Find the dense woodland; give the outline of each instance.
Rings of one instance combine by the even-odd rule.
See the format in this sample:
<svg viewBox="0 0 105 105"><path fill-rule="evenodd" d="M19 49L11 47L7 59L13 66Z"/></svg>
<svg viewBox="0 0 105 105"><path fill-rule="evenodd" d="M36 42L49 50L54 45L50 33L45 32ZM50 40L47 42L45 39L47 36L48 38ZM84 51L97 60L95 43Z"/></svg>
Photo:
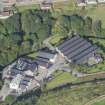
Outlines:
<svg viewBox="0 0 105 105"><path fill-rule="evenodd" d="M99 35L101 34L103 30L102 29L102 24L100 20L95 21L93 22L92 18L88 17L83 17L76 14L72 15L62 15L62 16L58 18L57 22L54 27L53 29L53 33L55 34L66 35L69 33L74 32L78 33L82 35L89 36L95 34L95 35Z"/></svg>
<svg viewBox="0 0 105 105"><path fill-rule="evenodd" d="M29 53L33 51L38 50L36 49L42 47L41 42L42 44L42 41L50 35L51 35L51 30L55 20L54 19L51 15L51 13L50 12L46 12L37 10L29 10L22 13L18 13L12 16L6 20L4 21L0 21L0 46L1 44L0 51L0 63L1 65L5 65L9 63L16 58L21 55Z"/></svg>

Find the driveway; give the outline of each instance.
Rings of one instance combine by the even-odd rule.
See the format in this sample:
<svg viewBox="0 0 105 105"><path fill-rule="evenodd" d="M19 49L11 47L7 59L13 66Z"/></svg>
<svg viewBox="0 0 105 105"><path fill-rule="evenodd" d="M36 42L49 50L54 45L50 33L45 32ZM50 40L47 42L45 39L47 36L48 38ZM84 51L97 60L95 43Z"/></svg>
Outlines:
<svg viewBox="0 0 105 105"><path fill-rule="evenodd" d="M6 96L8 96L10 94L11 90L9 87L8 83L9 82L5 80L5 82L0 92L0 97L2 97L1 101L4 101Z"/></svg>
<svg viewBox="0 0 105 105"><path fill-rule="evenodd" d="M52 46L49 42L51 39L51 37L47 38L47 39L43 41L43 44L50 49L50 50L55 51L55 47Z"/></svg>
<svg viewBox="0 0 105 105"><path fill-rule="evenodd" d="M57 58L54 64L53 65L53 66L46 70L48 71L46 77L49 77L52 73L53 75L53 72L57 71L55 70L60 70L62 66L63 67L65 64L65 59L61 56L58 54Z"/></svg>

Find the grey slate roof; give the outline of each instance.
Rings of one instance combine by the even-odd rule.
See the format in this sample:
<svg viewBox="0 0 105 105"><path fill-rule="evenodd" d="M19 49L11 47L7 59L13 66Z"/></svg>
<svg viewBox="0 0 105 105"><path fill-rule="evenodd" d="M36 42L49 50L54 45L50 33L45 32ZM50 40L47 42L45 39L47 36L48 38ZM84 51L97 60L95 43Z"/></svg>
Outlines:
<svg viewBox="0 0 105 105"><path fill-rule="evenodd" d="M84 63L82 62L93 55L93 53L95 53L98 47L95 45L93 45L89 42L83 38L82 38L79 36L75 36L63 42L62 44L58 46L58 48L64 55L65 56L70 60L75 63L79 64Z"/></svg>
<svg viewBox="0 0 105 105"><path fill-rule="evenodd" d="M76 0L78 4L83 3L85 3L85 0Z"/></svg>
<svg viewBox="0 0 105 105"><path fill-rule="evenodd" d="M18 86L22 89L20 90L25 90L27 86L28 85L21 84Z"/></svg>
<svg viewBox="0 0 105 105"><path fill-rule="evenodd" d="M51 59L56 55L50 52L40 51L39 50L38 57L49 59Z"/></svg>
<svg viewBox="0 0 105 105"><path fill-rule="evenodd" d="M11 71L10 76L13 77L14 77L18 74L24 75L24 72L28 70L30 70L34 73L37 69L37 65L38 66L36 62L33 60L32 60L25 58L20 58L15 62L17 62L11 69Z"/></svg>
<svg viewBox="0 0 105 105"><path fill-rule="evenodd" d="M23 72L22 71L18 69L13 67L11 70L11 76L16 76L17 74L21 74L22 76Z"/></svg>
<svg viewBox="0 0 105 105"><path fill-rule="evenodd" d="M21 80L20 84L24 84L24 85L28 86L28 83L31 81L23 80L25 79Z"/></svg>
<svg viewBox="0 0 105 105"><path fill-rule="evenodd" d="M16 66L16 68L22 71L31 70L33 73L35 69L36 71L37 66L36 62L33 61L33 60L26 58L21 58L19 59L18 60Z"/></svg>
<svg viewBox="0 0 105 105"><path fill-rule="evenodd" d="M70 44L76 40L80 38L80 36L75 36L77 37L73 37L70 41L69 39L64 41L62 44L58 46L58 50L59 48L61 51L61 49L69 44Z"/></svg>
<svg viewBox="0 0 105 105"><path fill-rule="evenodd" d="M53 65L50 63L49 64L49 60L45 58L37 57L35 60L36 63L41 66L48 68Z"/></svg>

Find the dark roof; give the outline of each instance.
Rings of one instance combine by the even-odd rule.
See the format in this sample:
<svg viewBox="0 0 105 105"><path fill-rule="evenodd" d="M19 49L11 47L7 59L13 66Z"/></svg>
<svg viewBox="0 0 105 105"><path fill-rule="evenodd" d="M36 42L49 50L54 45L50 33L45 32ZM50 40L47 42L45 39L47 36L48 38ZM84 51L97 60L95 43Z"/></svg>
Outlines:
<svg viewBox="0 0 105 105"><path fill-rule="evenodd" d="M41 66L48 68L53 64L49 63L49 60L44 58L37 57L35 60L36 63Z"/></svg>
<svg viewBox="0 0 105 105"><path fill-rule="evenodd" d="M45 62L49 62L49 59L45 58L43 58L38 56L37 55L36 60L39 60Z"/></svg>
<svg viewBox="0 0 105 105"><path fill-rule="evenodd" d="M87 49L91 46L93 46L88 43L86 44L85 44L82 46L78 48L74 51L70 53L67 54L68 58L74 58L76 56L80 56L78 55L85 51L87 52Z"/></svg>
<svg viewBox="0 0 105 105"><path fill-rule="evenodd" d="M76 40L80 38L80 36L75 36L77 37L73 37L70 41L70 39L66 40L61 44L58 46L58 50L59 48L60 50L69 44L70 44Z"/></svg>
<svg viewBox="0 0 105 105"><path fill-rule="evenodd" d="M92 46L88 48L79 54L77 55L79 56L76 56L72 59L76 60L82 58L84 56L85 56L90 53L96 51L97 47L98 46L93 45L95 46Z"/></svg>
<svg viewBox="0 0 105 105"><path fill-rule="evenodd" d="M83 40L83 38L79 38L79 39L71 43L66 44L66 47L64 47L60 50L64 51L68 51L69 48L72 48L76 45L82 42Z"/></svg>
<svg viewBox="0 0 105 105"><path fill-rule="evenodd" d="M36 71L37 66L36 62L33 61L33 60L26 58L19 58L17 61L16 68L23 71L30 70L31 70L33 73L35 69Z"/></svg>
<svg viewBox="0 0 105 105"><path fill-rule="evenodd" d="M85 0L76 0L78 4L83 3L85 3Z"/></svg>
<svg viewBox="0 0 105 105"><path fill-rule="evenodd" d="M42 58L50 59L54 58L55 54L56 53L47 52L43 51L39 51L38 56Z"/></svg>
<svg viewBox="0 0 105 105"><path fill-rule="evenodd" d="M27 70L31 70L33 72L36 70L37 66L36 62L32 62L34 63L28 63L26 68Z"/></svg>
<svg viewBox="0 0 105 105"><path fill-rule="evenodd" d="M25 76L23 80L28 81L32 80L34 77L29 76Z"/></svg>
<svg viewBox="0 0 105 105"><path fill-rule="evenodd" d="M23 90L27 88L26 87L27 85L22 84L21 83L19 87Z"/></svg>
<svg viewBox="0 0 105 105"><path fill-rule="evenodd" d="M29 81L25 80L21 80L20 85L23 85L21 84L28 86Z"/></svg>
<svg viewBox="0 0 105 105"><path fill-rule="evenodd" d="M17 62L11 69L11 75L10 73L11 77L15 77L18 73L19 74L23 75L24 73L24 71L31 70L33 73L36 69L37 71L37 63L33 61L35 60L33 60L23 58L19 58L17 61Z"/></svg>
<svg viewBox="0 0 105 105"><path fill-rule="evenodd" d="M21 74L22 76L23 72L22 71L16 68L12 68L11 71L11 76L16 76L17 74Z"/></svg>
<svg viewBox="0 0 105 105"><path fill-rule="evenodd" d="M82 38L79 36L75 36L65 41L60 45L58 47L59 50L70 60L75 63L80 64L89 57L90 57L94 54L92 53L95 53L97 48L99 48L95 45L93 45L89 42L83 38Z"/></svg>

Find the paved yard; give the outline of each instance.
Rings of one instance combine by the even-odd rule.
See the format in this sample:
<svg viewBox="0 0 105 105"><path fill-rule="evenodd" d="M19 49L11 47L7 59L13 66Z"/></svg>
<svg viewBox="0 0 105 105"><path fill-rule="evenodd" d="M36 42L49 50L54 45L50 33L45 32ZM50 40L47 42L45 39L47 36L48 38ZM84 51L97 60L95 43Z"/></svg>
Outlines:
<svg viewBox="0 0 105 105"><path fill-rule="evenodd" d="M8 96L12 90L10 89L8 84L9 82L10 81L5 81L5 82L0 92L0 98L1 96L3 101L4 101L6 96Z"/></svg>

